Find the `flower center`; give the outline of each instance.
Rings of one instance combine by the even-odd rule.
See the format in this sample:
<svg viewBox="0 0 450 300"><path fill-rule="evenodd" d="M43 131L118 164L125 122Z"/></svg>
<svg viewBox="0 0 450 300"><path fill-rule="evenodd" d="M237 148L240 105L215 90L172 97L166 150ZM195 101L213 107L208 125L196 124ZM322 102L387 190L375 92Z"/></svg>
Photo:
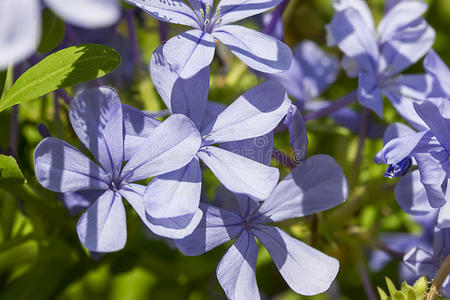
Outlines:
<svg viewBox="0 0 450 300"><path fill-rule="evenodd" d="M200 16L201 18L200 22L201 28L204 32L208 32L208 33L212 32L213 29L215 25L217 25L221 22L220 13L220 7L217 7L216 11L215 12L214 17L211 18L211 7L208 3L205 8L205 10L201 9L200 10Z"/></svg>

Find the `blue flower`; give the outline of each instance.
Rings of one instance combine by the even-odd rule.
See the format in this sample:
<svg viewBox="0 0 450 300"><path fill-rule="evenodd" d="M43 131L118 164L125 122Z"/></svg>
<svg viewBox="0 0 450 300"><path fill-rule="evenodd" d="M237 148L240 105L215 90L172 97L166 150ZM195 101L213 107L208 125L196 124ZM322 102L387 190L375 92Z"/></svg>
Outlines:
<svg viewBox="0 0 450 300"><path fill-rule="evenodd" d="M10 65L22 61L35 52L40 41L41 25L41 9L42 5L40 0L2 0L0 4L0 27L2 30L0 33L0 70L6 68ZM68 23L85 28L96 28L103 27L114 24L118 21L121 12L119 4L117 0L66 0L62 1L58 0L44 0L43 2L53 10L58 15Z"/></svg>
<svg viewBox="0 0 450 300"><path fill-rule="evenodd" d="M236 240L220 261L216 271L218 280L229 299L260 299L255 273L258 250L255 237L265 246L281 274L287 283L295 292L305 295L312 295L326 291L337 274L339 267L338 261L292 237L271 223L308 215L331 208L345 201L348 194L347 182L341 168L334 159L326 155L316 155L308 159L298 166L279 183L269 197L260 203L242 194L236 194L234 209L230 210L203 203L200 206L204 213L202 220L192 234L183 239L174 241L177 248L188 256L199 255L235 238ZM273 148L267 147L265 151L271 152ZM228 198L222 203L231 203Z"/></svg>
<svg viewBox="0 0 450 300"><path fill-rule="evenodd" d="M146 187L135 182L175 170L189 163L200 147L201 138L193 122L183 115L173 115L162 123L129 106L122 105L116 92L112 88L103 87L87 90L77 95L70 104L69 115L73 129L83 144L92 154L96 162L91 160L74 147L59 139L50 137L40 142L34 153L35 173L40 184L50 190L62 193L77 203L87 202L91 205L81 216L77 225L77 230L80 241L92 252L108 252L120 250L124 247L127 234L126 230L125 209L122 202L122 197L126 199L144 222L153 232L160 234L162 226L148 220L145 212L142 196ZM162 231L168 236L172 237L170 229Z"/></svg>
<svg viewBox="0 0 450 300"><path fill-rule="evenodd" d="M205 68L189 79L181 79L164 57L162 44L153 54L150 65L152 80L155 86L169 110L173 114L183 114L191 119L196 126L198 134L202 137L202 144L189 164L173 172L155 178L145 192L144 201L147 212L153 222L160 222L182 230L187 226L198 225L199 219L195 217L202 214L199 207L202 179L200 160L209 167L219 180L229 189L237 193L249 195L257 199L264 199L272 192L279 178L279 171L275 168L257 162L241 155L242 153L227 150L226 144L264 135L272 131L287 113L290 103L284 88L274 81L268 81L253 88L246 92L227 107L207 101L209 88L209 67ZM220 144L221 148L215 145Z"/></svg>
<svg viewBox="0 0 450 300"><path fill-rule="evenodd" d="M215 52L215 38L223 43L246 64L256 70L269 73L278 72L288 69L292 58L292 53L289 47L275 38L242 26L229 24L266 11L278 5L282 0L221 0L214 10L214 0L189 0L191 7L182 0L127 0L161 21L190 26L194 28L172 38L165 43L163 53L169 63L182 78L189 78L211 63Z"/></svg>
<svg viewBox="0 0 450 300"><path fill-rule="evenodd" d="M419 60L423 55L429 51L434 41L435 35L434 31L421 16L427 9L427 3L420 1L400 1L389 10L378 25L376 30L370 11L365 2L361 0L335 0L334 5L336 13L331 22L327 27L329 45L337 45L346 55L342 62L349 76L359 77L358 100L362 105L375 111L378 115L382 117L383 109L382 93L386 95L400 114L409 122L417 128L423 128L423 124L417 116L413 108L413 102L424 100L431 91L431 78L425 74L403 75L398 74Z"/></svg>

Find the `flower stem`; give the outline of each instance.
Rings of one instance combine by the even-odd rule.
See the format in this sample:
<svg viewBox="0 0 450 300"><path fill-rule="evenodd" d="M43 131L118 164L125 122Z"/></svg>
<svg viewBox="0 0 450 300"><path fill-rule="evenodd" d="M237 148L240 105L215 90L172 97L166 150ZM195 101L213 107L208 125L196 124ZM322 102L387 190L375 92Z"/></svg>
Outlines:
<svg viewBox="0 0 450 300"><path fill-rule="evenodd" d="M324 108L306 115L304 118L304 122L309 121L323 117L328 115L342 108L347 106L352 103L357 101L357 91L354 91L331 103L331 104Z"/></svg>
<svg viewBox="0 0 450 300"><path fill-rule="evenodd" d="M366 265L365 264L362 260L362 259L358 261L357 265L363 287L366 294L367 299L370 300L377 300L377 298L374 292L374 289L369 276Z"/></svg>
<svg viewBox="0 0 450 300"><path fill-rule="evenodd" d="M139 48L137 37L137 33L135 24L134 15L134 10L127 10L126 13L126 21L128 29L129 38L132 52L133 62L138 68L141 68L141 54Z"/></svg>
<svg viewBox="0 0 450 300"><path fill-rule="evenodd" d="M438 296L438 292L446 278L450 273L450 254L449 254L444 261L439 269L430 289L430 290L427 295L427 300L436 300Z"/></svg>

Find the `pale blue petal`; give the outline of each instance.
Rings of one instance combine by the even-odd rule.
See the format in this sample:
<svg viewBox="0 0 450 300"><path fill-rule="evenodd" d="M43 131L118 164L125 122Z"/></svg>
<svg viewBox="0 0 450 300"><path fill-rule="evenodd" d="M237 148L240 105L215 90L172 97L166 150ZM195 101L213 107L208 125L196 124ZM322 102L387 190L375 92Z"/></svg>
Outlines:
<svg viewBox="0 0 450 300"><path fill-rule="evenodd" d="M424 215L430 213L433 209L430 205L427 196L424 185L420 182L420 174L418 170L415 170L405 175L400 178L395 187L394 194L395 192L395 197L400 206L406 213L414 215Z"/></svg>
<svg viewBox="0 0 450 300"><path fill-rule="evenodd" d="M194 230L192 234L183 239L174 240L176 247L185 255L190 256L194 256L202 254L216 247L237 237L243 229L241 223L242 221L240 216L228 211L206 204L201 203L200 206L203 212L203 216L198 227Z"/></svg>
<svg viewBox="0 0 450 300"><path fill-rule="evenodd" d="M19 0L1 0L0 5L0 70L8 68L8 66L16 64L32 55L36 50L40 40L41 30L41 19L40 21L41 10L39 1Z"/></svg>
<svg viewBox="0 0 450 300"><path fill-rule="evenodd" d="M424 67L427 73L431 74L434 78L439 84L441 88L446 94L448 98L450 95L450 70L443 61L437 54L434 50L431 50L425 58L424 63Z"/></svg>
<svg viewBox="0 0 450 300"><path fill-rule="evenodd" d="M370 9L367 4L368 3L364 0L334 0L332 3L334 10L338 12L338 11L342 11L348 8L352 8L356 10L362 17L364 21L366 26L375 34L375 30L374 23Z"/></svg>
<svg viewBox="0 0 450 300"><path fill-rule="evenodd" d="M125 0L128 2L140 8L149 14L153 17L161 21L177 24L185 25L196 28L199 28L199 22L197 17L193 10L182 0L172 0L168 1L154 0Z"/></svg>
<svg viewBox="0 0 450 300"><path fill-rule="evenodd" d="M99 87L86 90L76 95L70 104L69 115L72 126L75 132L81 141L89 150L104 169L113 176L117 175L121 170L124 155L123 144L124 139L123 132L123 126L122 105L119 97L113 88L105 87Z"/></svg>
<svg viewBox="0 0 450 300"><path fill-rule="evenodd" d="M210 65L214 57L215 47L214 37L210 34L197 29L193 29L182 33L172 38L165 43L163 47L162 52L167 61L176 73L178 73L181 78L190 78L206 67Z"/></svg>
<svg viewBox="0 0 450 300"><path fill-rule="evenodd" d="M228 299L238 300L253 299L260 299L260 296L256 280L255 270L258 251L258 247L252 234L244 230L237 240L229 249L222 258L219 263L216 271L218 280Z"/></svg>
<svg viewBox="0 0 450 300"><path fill-rule="evenodd" d="M65 1L57 0L44 0L47 5L57 14L68 23L80 27L92 29L109 26L118 22L121 15L121 7L118 0L63 0Z"/></svg>
<svg viewBox="0 0 450 300"><path fill-rule="evenodd" d="M121 250L125 245L127 237L126 218L125 209L122 202L121 195L110 190L107 190L96 200L80 218L77 225L77 230L79 238L82 243L88 250L96 252L111 252Z"/></svg>
<svg viewBox="0 0 450 300"><path fill-rule="evenodd" d="M353 8L348 8L335 14L330 24L326 26L330 40L332 41L349 57L356 60L366 72L376 74L378 67L379 52L375 36L370 27L366 25L365 21L359 12Z"/></svg>
<svg viewBox="0 0 450 300"><path fill-rule="evenodd" d="M306 159L307 153L308 141L305 123L299 110L295 105L291 104L291 105L284 121L284 124L288 127L289 135L289 142L293 150L295 163L298 163Z"/></svg>
<svg viewBox="0 0 450 300"><path fill-rule="evenodd" d="M261 136L269 132L275 128L286 114L290 106L290 101L287 97L286 91L281 85L274 81L270 80L254 87L243 94L230 105L202 130L202 136L204 136L204 145L248 139L249 138Z"/></svg>
<svg viewBox="0 0 450 300"><path fill-rule="evenodd" d="M359 73L358 92L358 100L360 104L376 112L379 117L381 118L383 114L383 103L382 92L377 83L374 75L369 73Z"/></svg>
<svg viewBox="0 0 450 300"><path fill-rule="evenodd" d="M292 59L292 51L288 46L277 39L273 37L245 27L237 25L227 25L217 28L212 34L225 45L241 60L250 67L258 71L269 73L275 73L288 70Z"/></svg>
<svg viewBox="0 0 450 300"><path fill-rule="evenodd" d="M278 169L264 165L255 161L222 149L213 146L209 146L201 149L197 155L211 170L226 188L236 193L246 194L259 200L264 200L269 196L279 179L279 173Z"/></svg>
<svg viewBox="0 0 450 300"><path fill-rule="evenodd" d="M315 155L308 159L291 171L276 187L270 196L261 205L256 214L262 215L261 220L264 221L278 222L284 220L308 215L329 209L342 203L348 198L348 184L342 169L333 158L327 155Z"/></svg>
<svg viewBox="0 0 450 300"><path fill-rule="evenodd" d="M56 138L48 137L39 143L34 153L35 175L40 184L47 189L57 192L68 192L93 189L104 190L108 188L109 181L107 176L103 170L77 149L65 142Z"/></svg>
<svg viewBox="0 0 450 300"><path fill-rule="evenodd" d="M208 97L210 77L210 68L206 67L189 79L182 79L175 71L167 61L162 53L163 45L161 45L152 54L150 65L150 70L152 81L162 99L172 114L183 114L190 118L196 125L202 122L204 114Z"/></svg>
<svg viewBox="0 0 450 300"><path fill-rule="evenodd" d="M190 162L200 147L201 143L200 133L190 119L183 115L177 114L171 116L155 129L140 147L136 154L128 162L122 170L121 175L127 182L131 182L141 180L173 171L182 167Z"/></svg>
<svg viewBox="0 0 450 300"><path fill-rule="evenodd" d="M303 295L314 295L324 292L328 289L338 273L339 267L339 261L317 250L290 236L276 227L268 226L262 226L256 230L253 231L262 244L266 247L275 264L283 277L291 289L297 293Z"/></svg>
<svg viewBox="0 0 450 300"><path fill-rule="evenodd" d="M414 156L417 161L418 166L420 174L420 182L424 185L428 200L431 206L435 208L440 207L445 204L445 197L442 186L447 177L448 163L448 154L445 150L440 152L424 153L426 154L419 153Z"/></svg>
<svg viewBox="0 0 450 300"><path fill-rule="evenodd" d="M273 150L274 138L274 134L271 132L262 136L238 141L228 142L220 144L220 147L233 153L237 154L264 164L266 165L270 165Z"/></svg>
<svg viewBox="0 0 450 300"><path fill-rule="evenodd" d="M221 0L217 6L216 12L219 12L217 17L220 17L220 21L219 26L235 22L249 17L255 15L262 13L276 6L284 0Z"/></svg>

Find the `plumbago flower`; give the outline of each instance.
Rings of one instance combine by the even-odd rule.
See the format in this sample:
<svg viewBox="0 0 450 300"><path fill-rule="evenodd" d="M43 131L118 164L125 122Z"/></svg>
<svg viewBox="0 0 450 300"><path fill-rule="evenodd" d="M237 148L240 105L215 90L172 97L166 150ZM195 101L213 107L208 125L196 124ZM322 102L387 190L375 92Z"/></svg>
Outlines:
<svg viewBox="0 0 450 300"><path fill-rule="evenodd" d="M199 204L204 214L201 222L191 235L183 239L174 241L178 249L186 255L193 256L202 254L233 239L237 239L220 261L216 271L218 280L229 299L260 299L255 273L258 248L255 237L265 246L281 274L291 289L300 294L312 295L326 291L337 274L339 267L338 261L292 237L271 223L308 215L331 208L345 201L348 195L348 189L346 179L340 167L332 157L325 155L317 155L311 157L298 166L279 183L271 194L262 202L256 201L247 196L237 193L235 197L236 205L229 205L231 199L225 199L228 207L234 207L233 211L203 203ZM274 146L269 142L266 147L258 147L258 143L247 140L228 145L236 150L244 151L264 163L270 163L270 154ZM267 154L258 155L262 151Z"/></svg>
<svg viewBox="0 0 450 300"><path fill-rule="evenodd" d="M155 178L145 191L144 202L148 214L153 222L164 224L169 221L181 231L185 228L190 228L197 225L202 214L199 207L202 179L202 175L199 160L203 161L212 171L225 187L237 193L249 195L257 199L263 199L269 196L278 181L279 173L278 169L262 164L235 153L213 145L242 140L263 135L273 130L287 113L290 103L285 90L280 85L273 81L268 81L253 88L246 92L226 108L207 102L209 86L209 66L203 69L190 79L181 79L164 57L161 45L153 54L150 65L152 80L161 97L172 114L183 114L192 120L196 127L197 132L202 138L202 143L197 152L193 155L189 164L177 170Z"/></svg>
<svg viewBox="0 0 450 300"><path fill-rule="evenodd" d="M194 28L172 38L165 43L163 53L169 63L182 78L189 78L211 63L215 52L215 38L223 43L246 64L256 70L271 73L278 72L288 69L292 58L292 53L289 47L275 38L242 26L229 24L266 11L278 5L282 0L221 0L214 10L214 0L188 0L190 6L182 0L163 1L159 0L127 0L161 21L190 26Z"/></svg>
<svg viewBox="0 0 450 300"><path fill-rule="evenodd" d="M43 5L47 5L57 14L67 22L80 27L92 29L111 25L118 21L121 12L119 4L117 0L45 0L1 0L0 5L0 70L6 68L10 65L22 61L35 52L40 41L41 29L41 11Z"/></svg>
<svg viewBox="0 0 450 300"><path fill-rule="evenodd" d="M423 64L425 69L427 73L431 75L433 79L434 88L431 96L436 97L442 97L450 99L450 70L443 60L442 60L434 50L431 50L424 60Z"/></svg>
<svg viewBox="0 0 450 300"><path fill-rule="evenodd" d="M131 107L122 105L118 96L112 88L101 87L84 91L76 96L70 104L69 115L73 129L83 144L91 153L97 162L92 161L78 150L65 142L56 138L50 137L40 142L35 151L34 156L36 177L42 186L52 191L69 194L68 197L76 200L83 199L91 204L78 221L77 228L79 239L88 250L96 252L110 252L122 249L126 242L126 230L125 209L122 202L122 197L126 199L144 222L153 232L171 237L171 229L165 229L147 219L142 198L146 186L132 183L151 177L163 174L177 169L187 164L198 150L201 144L201 137L193 122L183 115L173 115L162 123L153 119Z"/></svg>
<svg viewBox="0 0 450 300"><path fill-rule="evenodd" d="M443 228L441 229L436 227L434 230L434 236L433 243L425 247L418 246L413 248L404 256L403 260L407 267L416 274L420 276L425 275L429 278L435 278L438 270L443 265L444 261L450 257L450 228ZM450 275L447 275L442 285L441 292L444 297L450 297Z"/></svg>
<svg viewBox="0 0 450 300"><path fill-rule="evenodd" d="M391 125L385 138L385 145L375 158L375 162L390 164L385 175L392 178L405 175L398 183L395 190L396 198L400 205L406 212L419 215L428 213L435 209L439 209L439 215L437 223L437 227L450 227L450 203L447 199L450 189L448 189L448 177L449 164L448 160L450 152L450 104L448 99L429 99L421 104L414 104L417 113L428 126L427 130L417 132L404 125ZM419 169L408 174L408 170L416 162Z"/></svg>
<svg viewBox="0 0 450 300"><path fill-rule="evenodd" d="M427 3L420 1L400 1L389 10L378 25L376 30L370 11L366 3L361 0L337 0L333 3L336 13L331 22L327 27L329 45L337 45L346 55L343 60L343 65L350 77L358 76L359 81L358 92L358 100L364 106L373 110L381 117L383 112L383 105L382 94L386 95L400 114L410 123L418 129L423 129L424 125L413 109L413 103L425 99L431 89L431 79L426 74L400 75L398 74L419 60L423 55L429 51L434 41L435 35L434 31L421 16L427 9Z"/></svg>

